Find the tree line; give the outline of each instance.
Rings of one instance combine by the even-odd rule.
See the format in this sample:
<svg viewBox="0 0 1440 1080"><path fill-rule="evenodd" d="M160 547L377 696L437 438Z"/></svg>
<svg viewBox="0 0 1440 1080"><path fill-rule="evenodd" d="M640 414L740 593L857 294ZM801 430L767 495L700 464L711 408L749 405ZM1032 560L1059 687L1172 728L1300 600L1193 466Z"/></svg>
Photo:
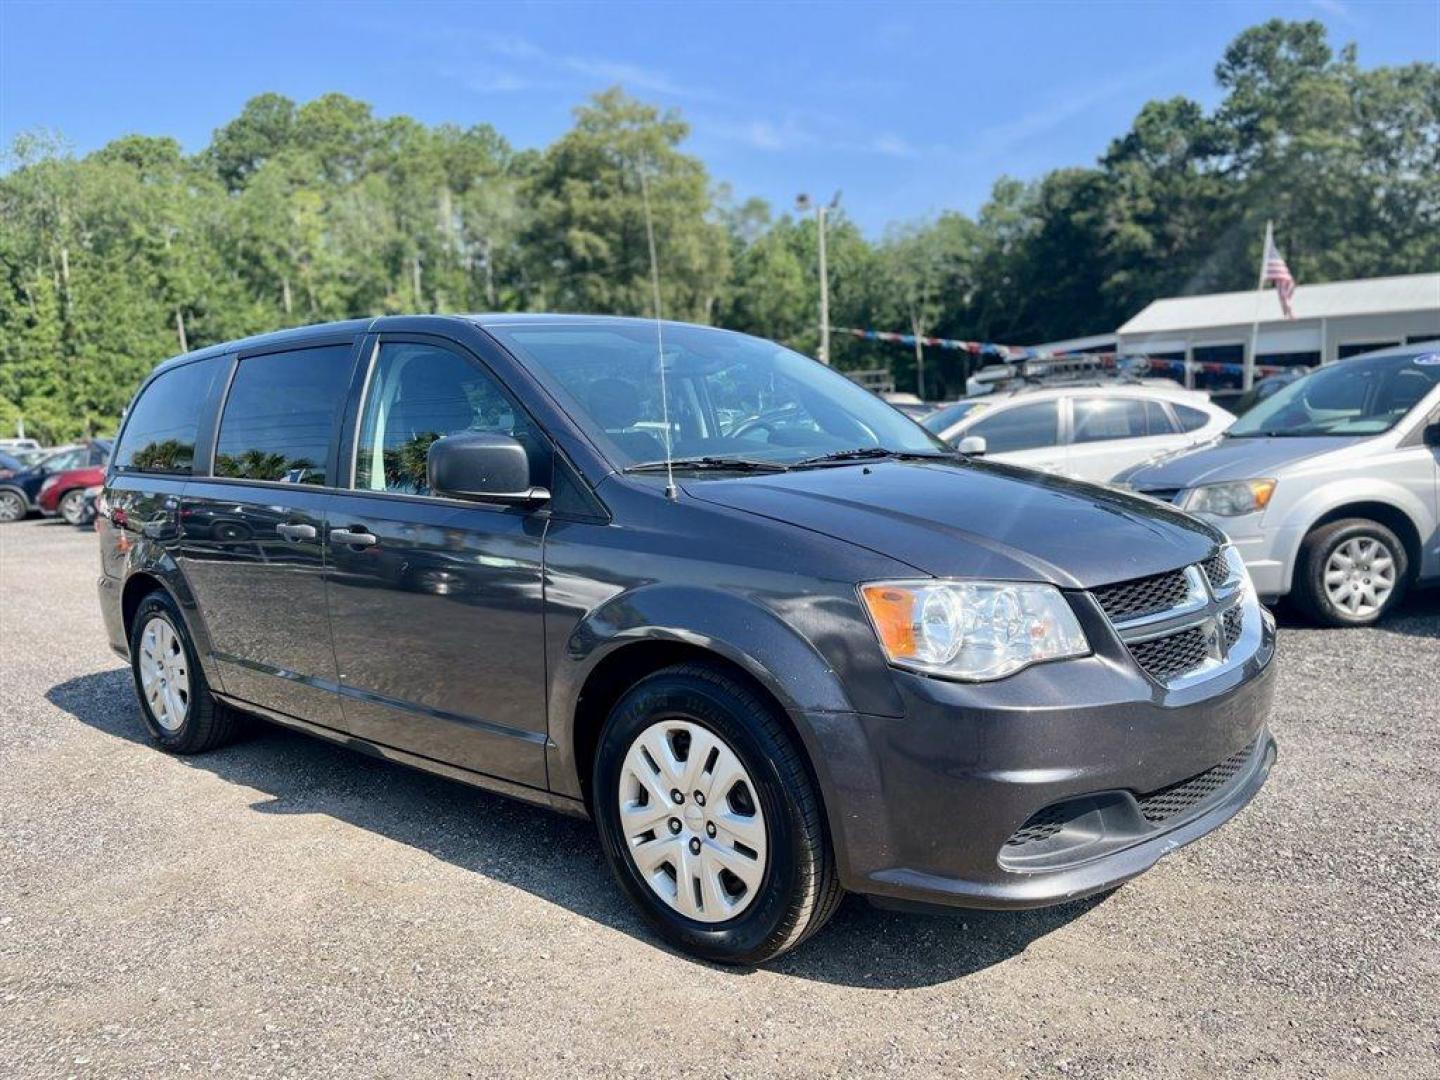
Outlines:
<svg viewBox="0 0 1440 1080"><path fill-rule="evenodd" d="M168 137L130 135L77 158L54 136L36 132L15 138L0 186L0 428L55 441L113 428L136 384L156 361L186 349L288 325L397 312L544 310L647 314L651 309L644 204L653 211L665 315L759 333L813 354L818 344L816 221L736 196L683 147L689 129L680 114L636 100L616 87L578 107L573 127L544 149L516 149L490 124L427 126L405 115L379 119L365 103L334 93L300 104L273 92L257 96L194 155ZM833 323L1021 344L1110 330L1158 296L1253 287L1264 221L1274 219L1278 241L1301 283L1440 269L1440 66L1360 68L1353 46L1332 50L1321 23L1272 21L1245 31L1226 49L1214 72L1223 97L1211 111L1184 97L1148 102L1094 165L1058 169L1031 183L1002 176L975 217L951 211L868 238L841 211L827 217ZM838 337L831 348L840 368L891 367L901 388L915 388L917 356L891 346ZM924 356L926 397L961 393L965 357L939 351Z"/></svg>

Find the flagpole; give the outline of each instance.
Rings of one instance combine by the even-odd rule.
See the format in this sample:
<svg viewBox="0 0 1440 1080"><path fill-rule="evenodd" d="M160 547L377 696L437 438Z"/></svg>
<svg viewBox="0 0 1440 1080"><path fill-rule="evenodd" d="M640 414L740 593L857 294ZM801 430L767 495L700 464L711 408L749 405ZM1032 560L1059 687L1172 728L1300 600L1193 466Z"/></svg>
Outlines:
<svg viewBox="0 0 1440 1080"><path fill-rule="evenodd" d="M1267 221L1265 239L1262 247L1250 346L1244 360L1242 386L1243 391L1249 391L1253 386L1256 361L1256 352L1258 345L1258 329L1263 301L1263 289L1265 277L1266 258L1273 241L1273 222Z"/></svg>

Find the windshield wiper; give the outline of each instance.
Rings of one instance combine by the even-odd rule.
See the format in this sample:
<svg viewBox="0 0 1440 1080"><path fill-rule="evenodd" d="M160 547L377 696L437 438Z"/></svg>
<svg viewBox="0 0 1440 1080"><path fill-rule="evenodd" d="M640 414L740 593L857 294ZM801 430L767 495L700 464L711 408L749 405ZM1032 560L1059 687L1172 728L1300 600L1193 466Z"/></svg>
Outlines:
<svg viewBox="0 0 1440 1080"><path fill-rule="evenodd" d="M663 460L644 462L625 468L625 473L664 473L667 469L747 472L788 472L788 466L778 462L741 458L710 456L672 459L668 464Z"/></svg>
<svg viewBox="0 0 1440 1080"><path fill-rule="evenodd" d="M801 467L869 460L888 459L908 460L913 459L932 459L943 460L951 458L955 455L938 452L923 452L894 450L881 447L867 447L842 450L805 458L795 463L793 467Z"/></svg>

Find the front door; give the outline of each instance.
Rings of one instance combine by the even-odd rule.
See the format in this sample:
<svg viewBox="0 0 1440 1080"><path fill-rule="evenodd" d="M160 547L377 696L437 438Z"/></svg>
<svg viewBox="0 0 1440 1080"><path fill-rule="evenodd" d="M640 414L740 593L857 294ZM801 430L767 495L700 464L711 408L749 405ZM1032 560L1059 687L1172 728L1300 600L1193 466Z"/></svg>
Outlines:
<svg viewBox="0 0 1440 1080"><path fill-rule="evenodd" d="M532 450L532 479L548 487L549 456L535 426L479 362L455 346L421 338L383 337L373 355L357 429L350 489L336 496L326 512L330 543L329 600L346 730L365 739L535 787L544 788L546 735L541 547L548 518L543 510L437 498L426 485L426 450L436 438L467 431L512 434Z"/></svg>
<svg viewBox="0 0 1440 1080"><path fill-rule="evenodd" d="M237 699L333 728L341 728L337 672L331 643L325 591L325 521L337 451L335 445L353 368L354 344L338 344L240 358L220 419L212 477L194 479L185 487L180 514L179 560L211 639L224 691Z"/></svg>

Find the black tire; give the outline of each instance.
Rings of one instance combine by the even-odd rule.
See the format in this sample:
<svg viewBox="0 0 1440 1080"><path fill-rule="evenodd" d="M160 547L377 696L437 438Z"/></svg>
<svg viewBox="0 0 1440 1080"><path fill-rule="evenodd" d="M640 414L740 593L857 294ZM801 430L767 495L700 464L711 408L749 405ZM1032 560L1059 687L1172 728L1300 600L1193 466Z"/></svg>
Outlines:
<svg viewBox="0 0 1440 1080"><path fill-rule="evenodd" d="M60 499L57 505L58 514L65 522L71 525L80 525L84 512L84 489L76 488L65 493Z"/></svg>
<svg viewBox="0 0 1440 1080"><path fill-rule="evenodd" d="M715 667L687 663L657 672L632 687L614 707L600 736L592 776L592 804L606 858L619 884L661 936L674 947L699 959L733 965L757 965L781 955L818 930L830 918L843 895L818 793L796 740L770 706L746 686ZM755 795L764 814L768 856L763 878L750 905L728 921L707 923L686 917L662 900L643 878L631 854L620 819L619 800L622 764L634 740L660 717L681 718L706 729L727 743L755 783Z"/></svg>
<svg viewBox="0 0 1440 1080"><path fill-rule="evenodd" d="M0 523L19 521L24 519L29 514L29 507L23 494L16 489L0 489Z"/></svg>
<svg viewBox="0 0 1440 1080"><path fill-rule="evenodd" d="M161 589L145 595L138 605L130 629L130 647L132 674L144 721L153 739L168 752L183 755L199 754L219 747L232 740L239 732L240 716L213 697L184 621L174 600ZM141 675L142 640L147 626L155 619L163 620L173 629L185 654L188 679L188 705L183 722L170 730L158 721L147 698Z"/></svg>
<svg viewBox="0 0 1440 1080"><path fill-rule="evenodd" d="M1405 546L1392 530L1374 520L1351 518L1332 522L1315 529L1303 541L1297 561L1294 595L1297 607L1314 621L1330 627L1354 627L1374 624L1395 607L1403 597L1409 581L1409 561ZM1325 579L1327 565L1338 548L1355 539L1377 540L1390 553L1394 567L1394 587L1376 609L1362 613L1352 612L1336 602L1327 591Z"/></svg>

